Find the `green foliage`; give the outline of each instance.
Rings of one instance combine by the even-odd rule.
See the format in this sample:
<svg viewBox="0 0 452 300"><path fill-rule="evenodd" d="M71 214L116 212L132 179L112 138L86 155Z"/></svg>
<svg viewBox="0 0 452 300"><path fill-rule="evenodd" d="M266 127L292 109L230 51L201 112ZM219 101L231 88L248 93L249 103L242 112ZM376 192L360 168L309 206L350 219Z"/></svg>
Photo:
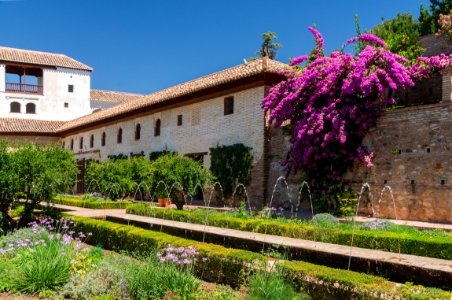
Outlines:
<svg viewBox="0 0 452 300"><path fill-rule="evenodd" d="M398 286L394 283L379 277L356 272L322 266L299 261L285 261L278 265L281 269L286 280L293 283L298 288L303 288L309 291L311 296L315 299L324 299L326 295L330 296L326 299L395 299L448 299L452 294L449 292L434 288L426 288L421 286L403 285ZM313 282L313 277L316 282Z"/></svg>
<svg viewBox="0 0 452 300"><path fill-rule="evenodd" d="M276 55L277 49L282 47L282 45L278 43L274 43L273 40L277 38L276 34L273 32L265 32L267 33L262 33L262 37L263 41L261 46L261 50L257 51L256 53L261 57L267 57L271 59L275 59Z"/></svg>
<svg viewBox="0 0 452 300"><path fill-rule="evenodd" d="M186 157L175 154L167 154L160 157L151 163L151 167L146 175L153 179L149 186L151 191L156 191L158 197L165 198L171 193L169 196L172 198L178 209L181 209L185 203L185 198L183 194L192 194L196 193L195 187L198 185L203 186L208 182L213 180L213 176L198 162ZM166 190L162 184L158 184L162 180L168 187L171 191ZM179 192L183 189L183 193Z"/></svg>
<svg viewBox="0 0 452 300"><path fill-rule="evenodd" d="M116 296L110 298L120 298L121 294L120 286L119 284L123 277L120 267L125 267L128 263L121 262L119 258L106 258L92 271L85 274L72 274L69 280L63 288L61 294L64 298L79 299L90 299L104 295L108 291L109 295Z"/></svg>
<svg viewBox="0 0 452 300"><path fill-rule="evenodd" d="M116 161L117 160L127 160L128 158L128 156L124 154L120 153L121 154L113 155L109 155L106 157L110 160Z"/></svg>
<svg viewBox="0 0 452 300"><path fill-rule="evenodd" d="M429 9L426 9L422 3L420 8L419 25L419 31L421 35L426 35L438 32L439 27L438 20L440 14L448 14L452 7L452 2L449 0L430 0Z"/></svg>
<svg viewBox="0 0 452 300"><path fill-rule="evenodd" d="M110 222L78 217L73 218L77 224L77 229L86 232L92 232L92 235L85 242L101 245L107 249L122 250L139 254L144 254L149 253L150 249L161 249L170 244L176 247L185 247L192 246L196 248L200 254L199 257L208 257L207 261L200 260L195 265L194 271L196 275L203 279L209 281L220 282L236 287L241 285L243 277L241 274L247 274L250 267L246 262L264 259L261 255L248 251L227 248L222 246L194 241L177 237L164 233L141 229L133 226L129 226ZM184 211L174 211L177 212L186 212Z"/></svg>
<svg viewBox="0 0 452 300"><path fill-rule="evenodd" d="M111 249L148 253L151 248L164 248L168 243L176 247L182 246L186 247L193 246L200 252L200 256L208 258L207 262L198 262L195 268L196 274L201 278L209 281L226 283L236 287L242 283L243 274L249 274L249 269L255 260L263 262L265 258L261 255L247 251L224 247L180 238L159 232L155 232L105 221L76 217L75 221L80 229L94 233L87 242L100 243ZM423 291L432 298L439 299L450 299L451 293L442 290L406 285L401 285L388 281L383 278L366 274L321 266L300 261L288 261L279 264L287 281L293 283L297 289L302 288L318 298L336 299L339 295L345 299L374 299L383 293L400 297L403 292L404 299L425 299L422 293ZM186 211L176 211L182 215Z"/></svg>
<svg viewBox="0 0 452 300"><path fill-rule="evenodd" d="M114 200L118 198L134 195L137 190L139 185L142 192L156 194L158 197L167 198L170 191L173 202L181 210L185 202L184 194L191 194L196 192L194 187L198 184L203 187L208 181L214 180L211 174L199 163L192 160L192 159L169 152L165 154L162 152L160 156L155 160L151 161L141 157L128 160L124 159L116 160L109 160L101 162L94 162L90 164L87 170L87 180L90 184L91 190L95 190ZM178 193L182 188L184 193ZM159 184L162 180L165 184Z"/></svg>
<svg viewBox="0 0 452 300"><path fill-rule="evenodd" d="M58 204L70 206L81 207L95 209L123 209L133 202L127 201L118 201L106 200L92 201L66 197L55 197L52 201L53 203Z"/></svg>
<svg viewBox="0 0 452 300"><path fill-rule="evenodd" d="M317 214L313 217L311 222L315 225L320 227L329 228L333 228L339 224L339 220L337 218L330 214L326 213L319 213L321 214Z"/></svg>
<svg viewBox="0 0 452 300"><path fill-rule="evenodd" d="M415 62L424 49L418 44L419 36L419 24L410 13L403 13L405 14L398 13L396 17L385 21L371 29L370 33L374 34L383 39L387 43L389 51L403 56L411 61Z"/></svg>
<svg viewBox="0 0 452 300"><path fill-rule="evenodd" d="M249 281L249 300L285 300L306 299L310 298L305 294L299 294L295 293L291 285L286 283L282 275L278 272L259 271L252 276Z"/></svg>
<svg viewBox="0 0 452 300"><path fill-rule="evenodd" d="M132 264L127 268L125 276L128 292L132 299L161 299L169 290L174 294L180 294L185 299L197 299L194 297L188 297L196 290L200 288L200 282L189 272L179 270L175 264L171 263L160 264L155 253L151 252L147 257L143 263L137 264Z"/></svg>
<svg viewBox="0 0 452 300"><path fill-rule="evenodd" d="M11 280L13 289L21 292L33 294L42 291L52 289L65 284L69 278L71 257L68 252L66 255L62 255L63 249L63 246L58 242L47 241L47 246L41 246L35 247L33 252L26 252L21 255L19 261L16 265L17 269L16 275Z"/></svg>
<svg viewBox="0 0 452 300"><path fill-rule="evenodd" d="M150 153L149 156L149 160L153 161L158 159L160 157L169 154L177 154L177 153L173 151L164 150L162 151L155 151Z"/></svg>
<svg viewBox="0 0 452 300"><path fill-rule="evenodd" d="M211 162L210 170L214 176L218 179L223 188L224 196L227 197L231 196L235 187L240 183L244 184L245 186L249 184L251 180L251 171L253 159L250 148L242 144L236 144L228 146L219 146L215 148L210 148Z"/></svg>
<svg viewBox="0 0 452 300"><path fill-rule="evenodd" d="M203 210L185 211L179 211L160 209L152 209L146 204L133 204L126 209L128 213L178 221L205 224L207 219L207 224L214 226L261 233L311 240L344 245L350 245L353 232L351 224L340 224L328 217L328 222L320 222L320 227L311 222L300 223L302 222L283 219L276 219L268 220L236 216L232 214L210 211L207 215ZM452 236L443 231L443 236L436 232L420 231L404 226L395 226L390 232L375 230L354 230L354 246L371 249L379 249L396 253L402 253L447 259L452 259Z"/></svg>
<svg viewBox="0 0 452 300"><path fill-rule="evenodd" d="M102 193L105 197L109 197L113 200L125 196L132 191L133 186L131 162L126 159L118 159L114 160L110 159L109 160L100 162L91 162L87 169L86 181L92 184L98 192Z"/></svg>
<svg viewBox="0 0 452 300"><path fill-rule="evenodd" d="M62 149L57 145L47 145L43 146L32 144L9 145L5 142L0 142L0 213L6 221L0 222L5 227L11 227L11 219L8 213L14 201L23 196L28 200L25 204L18 224L23 227L30 221L33 210L40 201L52 199L55 194L67 191L75 182L77 170L73 155L69 151Z"/></svg>

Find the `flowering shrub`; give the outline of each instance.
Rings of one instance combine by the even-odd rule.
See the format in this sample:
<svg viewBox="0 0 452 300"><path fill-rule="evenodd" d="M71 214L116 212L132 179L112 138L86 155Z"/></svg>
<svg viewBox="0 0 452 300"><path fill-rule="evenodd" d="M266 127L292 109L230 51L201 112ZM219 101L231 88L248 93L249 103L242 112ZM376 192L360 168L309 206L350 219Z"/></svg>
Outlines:
<svg viewBox="0 0 452 300"><path fill-rule="evenodd" d="M11 266L6 271L0 272L0 277L14 290L27 293L35 293L53 289L64 284L68 281L71 271L76 272L84 273L83 269L89 268L93 264L90 264L90 260L79 255L79 251L82 241L86 236L81 232L77 233L72 229L75 225L72 219L67 219L53 220L49 218L42 218L29 224L30 228L21 230L10 234L7 238L8 243L6 245L2 240L0 251L0 260L7 260L11 262Z"/></svg>
<svg viewBox="0 0 452 300"><path fill-rule="evenodd" d="M438 23L440 27L439 31L435 34L438 36L445 35L451 43L452 41L452 9L451 11L450 9L449 14L440 14L439 16Z"/></svg>
<svg viewBox="0 0 452 300"><path fill-rule="evenodd" d="M366 222L361 225L361 229L366 230L374 230L387 231L391 230L394 226L394 224L389 221L382 219L377 219L377 220Z"/></svg>
<svg viewBox="0 0 452 300"><path fill-rule="evenodd" d="M361 144L363 138L376 123L377 118L383 113L386 106L395 104L394 95L395 90L413 86L416 79L427 77L433 69L451 66L451 56L444 55L428 58L420 58L418 63L410 66L408 60L387 50L385 42L373 34L365 34L349 39L343 46L341 51L333 51L329 56L323 55L323 38L315 28L309 28L316 40L316 48L311 55L294 58L288 68L283 71L287 79L272 87L262 102L263 109L270 113L269 121L275 128L288 124L291 147L286 158L282 163L286 168L288 173L303 170L312 181L312 185L323 188L322 181L332 185L341 182L342 175L355 161L359 161L369 168L373 166L374 154ZM348 43L360 42L364 45L363 50L355 55L343 52Z"/></svg>

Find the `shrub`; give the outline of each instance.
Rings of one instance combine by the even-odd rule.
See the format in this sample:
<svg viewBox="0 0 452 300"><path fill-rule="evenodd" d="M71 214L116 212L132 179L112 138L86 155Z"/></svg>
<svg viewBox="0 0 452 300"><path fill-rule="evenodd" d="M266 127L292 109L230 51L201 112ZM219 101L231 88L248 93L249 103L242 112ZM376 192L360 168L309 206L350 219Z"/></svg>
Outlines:
<svg viewBox="0 0 452 300"><path fill-rule="evenodd" d="M293 288L290 284L286 283L282 275L277 272L260 271L255 274L250 278L248 286L249 298L251 300L286 300L305 299L309 299L309 296L305 294L298 294L294 292Z"/></svg>
<svg viewBox="0 0 452 300"><path fill-rule="evenodd" d="M75 198L61 197L57 197L52 200L53 204L58 204L70 206L81 207L95 209L123 209L127 207L127 206L133 202L127 201L114 201L110 200L94 201L82 200Z"/></svg>
<svg viewBox="0 0 452 300"><path fill-rule="evenodd" d="M167 262L161 264L158 259L155 253L151 253L146 259L144 263L130 264L125 273L125 277L128 294L134 299L161 299L169 291L175 294L183 295L185 299L189 299L186 295L192 294L195 289L200 289L200 283L191 273L184 270L179 269L176 264Z"/></svg>
<svg viewBox="0 0 452 300"><path fill-rule="evenodd" d="M25 226L31 219L33 211L40 201L50 200L57 193L66 192L75 182L75 178L77 171L73 154L57 145L45 145L43 146L32 144L11 145L4 142L0 142L0 209L1 217L0 224L3 230L14 228L13 220L8 214L13 203L19 198L25 197L28 201L23 203L24 207L20 214L19 227ZM14 151L9 150L14 147Z"/></svg>
<svg viewBox="0 0 452 300"><path fill-rule="evenodd" d="M12 283L13 289L21 292L33 294L44 290L53 289L66 283L69 278L71 267L70 263L71 259L70 253L65 253L63 245L57 241L48 241L46 245L35 247L32 251L26 252L21 255L18 263L16 276L12 278Z"/></svg>
<svg viewBox="0 0 452 300"><path fill-rule="evenodd" d="M185 203L184 194L192 194L196 193L195 189L197 185L204 186L209 181L213 181L213 176L199 163L187 157L185 157L175 154L168 154L161 156L153 162L147 175L154 179L150 187L151 190L156 192L158 197L167 198L169 193L177 207L180 211ZM166 190L163 185L159 185L160 180L164 182L170 190Z"/></svg>
<svg viewBox="0 0 452 300"><path fill-rule="evenodd" d="M85 274L72 274L69 280L65 285L62 290L61 296L73 299L91 299L97 296L101 296L108 293L109 295L116 296L110 298L119 298L121 294L120 283L123 278L123 272L117 268L119 267L123 267L127 264L119 261L119 259L109 258L103 260L94 270Z"/></svg>
<svg viewBox="0 0 452 300"><path fill-rule="evenodd" d="M357 230L353 233L352 228L349 224L341 224L335 221L334 217L326 217L330 222L326 225L318 226L313 223L303 223L285 219L266 220L249 217L249 214L239 215L235 212L231 213L223 213L212 211L199 210L189 211L178 211L153 208L147 204L132 204L127 209L127 213L200 224L208 224L214 226L276 235L345 245L350 245L352 234L354 234L354 246L372 249L379 249L392 252L448 259L452 259L452 245L451 234L426 231L420 231L404 226L395 226L388 232L379 231Z"/></svg>
<svg viewBox="0 0 452 300"><path fill-rule="evenodd" d="M196 274L201 278L209 281L226 283L236 287L242 283L245 275L249 273L254 261L264 261L264 256L252 252L203 243L176 237L159 232L154 232L134 227L110 222L79 217L75 217L79 230L92 231L94 235L86 241L104 244L106 248L147 253L151 247L162 248L168 244L187 247L194 246L199 252L201 257L208 257L208 261L198 263L195 269ZM421 293L426 293L430 298L441 299L447 299L451 298L451 293L438 289L418 287L413 288L408 285L402 285L390 282L383 278L351 271L343 270L316 265L300 261L289 261L280 264L284 277L289 282L293 282L296 288L302 287L312 295L321 298L337 299L338 295L345 299L373 299L382 294L386 293L399 298L403 295L407 299L425 299Z"/></svg>
<svg viewBox="0 0 452 300"><path fill-rule="evenodd" d="M339 220L337 218L330 214L324 213L320 213L322 214L317 214L312 218L311 222L317 226L324 227L334 227L338 225L339 224Z"/></svg>
<svg viewBox="0 0 452 300"><path fill-rule="evenodd" d="M235 145L219 146L209 149L211 154L211 163L210 170L213 175L217 177L223 189L224 195L225 198L231 196L237 184L241 183L245 185L245 186L249 184L251 180L251 171L253 159L250 148L242 144L233 144Z"/></svg>
<svg viewBox="0 0 452 300"><path fill-rule="evenodd" d="M365 222L362 224L361 224L360 228L364 230L373 230L388 231L394 228L395 226L393 223L387 220L379 219L376 220L367 222Z"/></svg>

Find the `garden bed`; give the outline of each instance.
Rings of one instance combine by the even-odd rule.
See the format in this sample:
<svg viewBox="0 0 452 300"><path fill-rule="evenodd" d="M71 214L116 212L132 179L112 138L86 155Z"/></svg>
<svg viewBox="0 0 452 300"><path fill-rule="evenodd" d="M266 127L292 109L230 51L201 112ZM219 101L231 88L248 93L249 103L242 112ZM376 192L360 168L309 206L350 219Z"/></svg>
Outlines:
<svg viewBox="0 0 452 300"><path fill-rule="evenodd" d="M266 261L266 256L248 251L235 249L212 244L199 242L139 228L105 221L76 217L75 219L79 229L92 232L92 236L86 241L95 244L99 244L109 249L130 251L143 253L152 248L162 248L169 244L179 247L194 246L199 252L201 257L207 258L206 262L198 265L195 271L203 280L225 283L237 286L243 283L244 277L250 272L255 261ZM312 264L300 261L283 263L293 267L293 272L286 266L286 276L291 277L297 285L303 286L307 291L311 291L311 296L326 299L336 299L337 295L347 295L346 298L379 299L384 294L387 299L394 299L403 295L407 298L414 299L425 299L418 289L426 290L432 299L449 299L452 294L438 289L417 287L415 288L408 285L400 285L389 281L381 277L373 276L352 271L341 270Z"/></svg>
<svg viewBox="0 0 452 300"><path fill-rule="evenodd" d="M336 244L350 246L353 233L350 225L339 224L335 227L329 226L317 226L313 224L293 221L285 219L272 219L237 217L230 213L224 213L200 210L196 211L174 210L157 209L148 204L132 204L127 209L127 213L191 223L202 224L245 231L255 232ZM399 232L372 230L359 230L358 226L354 232L353 245L357 247L387 251L395 253L400 253L444 259L452 260L452 243L451 234L443 231L420 231L402 226L394 227L399 228Z"/></svg>

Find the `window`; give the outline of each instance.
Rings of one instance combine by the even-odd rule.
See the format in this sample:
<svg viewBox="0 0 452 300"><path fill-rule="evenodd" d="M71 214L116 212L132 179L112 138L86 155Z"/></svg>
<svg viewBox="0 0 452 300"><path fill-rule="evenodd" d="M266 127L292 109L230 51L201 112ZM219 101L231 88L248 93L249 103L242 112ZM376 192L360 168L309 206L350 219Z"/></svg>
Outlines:
<svg viewBox="0 0 452 300"><path fill-rule="evenodd" d="M177 118L177 126L181 126L183 123L183 116L182 115L178 115Z"/></svg>
<svg viewBox="0 0 452 300"><path fill-rule="evenodd" d="M135 140L140 140L141 134L141 125L139 124L137 124L135 130Z"/></svg>
<svg viewBox="0 0 452 300"><path fill-rule="evenodd" d="M234 113L234 98L232 97L227 97L225 98L224 99L224 115L229 115Z"/></svg>
<svg viewBox="0 0 452 300"><path fill-rule="evenodd" d="M120 144L122 143L122 128L119 128L117 135L117 143Z"/></svg>
<svg viewBox="0 0 452 300"><path fill-rule="evenodd" d="M161 120L159 119L157 119L155 124L154 131L154 136L160 136L160 134Z"/></svg>
<svg viewBox="0 0 452 300"><path fill-rule="evenodd" d="M11 102L10 107L10 112L13 113L20 113L21 111L21 107L20 103L16 102Z"/></svg>
<svg viewBox="0 0 452 300"><path fill-rule="evenodd" d="M79 149L82 150L83 148L83 137L81 137L79 143Z"/></svg>
<svg viewBox="0 0 452 300"><path fill-rule="evenodd" d="M69 103L67 102L64 103L64 108L68 108L69 107Z"/></svg>
<svg viewBox="0 0 452 300"><path fill-rule="evenodd" d="M104 132L102 133L101 144L103 146L105 146L106 142L106 133Z"/></svg>
<svg viewBox="0 0 452 300"><path fill-rule="evenodd" d="M68 91L69 93L73 93L74 91L74 85L68 85Z"/></svg>
<svg viewBox="0 0 452 300"><path fill-rule="evenodd" d="M90 138L90 148L93 148L94 146L94 135L91 135Z"/></svg>
<svg viewBox="0 0 452 300"><path fill-rule="evenodd" d="M26 113L29 114L35 114L36 112L36 105L33 103L27 103L26 106Z"/></svg>
<svg viewBox="0 0 452 300"><path fill-rule="evenodd" d="M75 140L71 139L70 150L73 150L74 146L74 141Z"/></svg>
<svg viewBox="0 0 452 300"><path fill-rule="evenodd" d="M64 149L66 145L64 140L62 143L62 148Z"/></svg>

